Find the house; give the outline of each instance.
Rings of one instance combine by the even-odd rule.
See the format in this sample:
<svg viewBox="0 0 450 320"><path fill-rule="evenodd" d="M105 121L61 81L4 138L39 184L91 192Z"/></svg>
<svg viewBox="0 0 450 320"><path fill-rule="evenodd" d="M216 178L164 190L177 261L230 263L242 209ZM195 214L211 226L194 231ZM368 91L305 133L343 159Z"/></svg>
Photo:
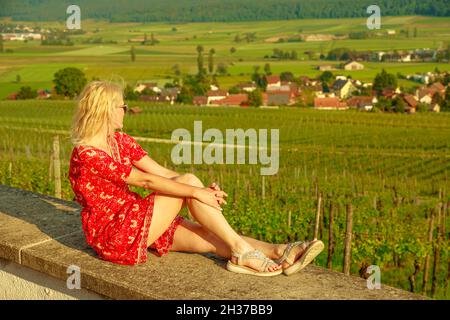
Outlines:
<svg viewBox="0 0 450 320"><path fill-rule="evenodd" d="M51 92L49 90L45 89L41 90L38 90L38 94L37 99L47 99L51 97Z"/></svg>
<svg viewBox="0 0 450 320"><path fill-rule="evenodd" d="M153 91L153 92L157 93L161 93L161 89L157 86L157 83L140 83L138 84L137 84L134 90L134 92L142 93L146 88Z"/></svg>
<svg viewBox="0 0 450 320"><path fill-rule="evenodd" d="M9 94L6 99L9 100L17 100L17 97L18 93L16 92Z"/></svg>
<svg viewBox="0 0 450 320"><path fill-rule="evenodd" d="M372 60L378 61L382 61L383 60L383 56L387 54L386 52L380 51L379 52L375 52L372 57Z"/></svg>
<svg viewBox="0 0 450 320"><path fill-rule="evenodd" d="M418 82L420 82L426 84L430 83L431 80L429 75L425 74L418 74L414 75L409 75L405 77L409 80L412 80Z"/></svg>
<svg viewBox="0 0 450 320"><path fill-rule="evenodd" d="M194 96L193 99L193 104L196 105L200 106L207 105L208 101L208 97L204 96Z"/></svg>
<svg viewBox="0 0 450 320"><path fill-rule="evenodd" d="M215 91L219 90L219 87L213 84L210 85L210 90Z"/></svg>
<svg viewBox="0 0 450 320"><path fill-rule="evenodd" d="M163 101L167 101L171 104L173 105L177 98L179 93L180 93L180 89L176 87L172 87L174 88L163 88L160 94L160 100Z"/></svg>
<svg viewBox="0 0 450 320"><path fill-rule="evenodd" d="M141 95L139 98L140 101L149 102L160 102L160 97L156 95L152 96L153 95Z"/></svg>
<svg viewBox="0 0 450 320"><path fill-rule="evenodd" d="M339 98L335 97L329 97L321 98L317 97L315 98L314 99L314 109L321 110L343 110L348 109L348 107L345 103L340 101Z"/></svg>
<svg viewBox="0 0 450 320"><path fill-rule="evenodd" d="M431 104L433 99L433 91L427 88L420 88L416 90L416 96L417 100L421 103Z"/></svg>
<svg viewBox="0 0 450 320"><path fill-rule="evenodd" d="M418 103L414 96L410 95L405 95L403 98L406 104L406 106L405 110L409 113L415 113Z"/></svg>
<svg viewBox="0 0 450 320"><path fill-rule="evenodd" d="M276 76L270 75L272 76L264 76L266 77L267 85L268 88L275 86L281 86L281 81L280 76Z"/></svg>
<svg viewBox="0 0 450 320"><path fill-rule="evenodd" d="M206 95L208 99L207 102L207 104L211 104L211 102L223 99L227 97L229 95L227 90L209 90Z"/></svg>
<svg viewBox="0 0 450 320"><path fill-rule="evenodd" d="M247 83L239 83L239 84L235 86L242 91L248 92L252 92L257 89L256 83L254 82L249 82Z"/></svg>
<svg viewBox="0 0 450 320"><path fill-rule="evenodd" d="M440 94L443 99L445 96L445 91L446 89L444 85L439 82L436 82L429 86L429 89L436 93L436 92Z"/></svg>
<svg viewBox="0 0 450 320"><path fill-rule="evenodd" d="M344 63L343 69L346 70L362 70L364 69L364 65L355 61L352 61L345 64Z"/></svg>
<svg viewBox="0 0 450 320"><path fill-rule="evenodd" d="M395 35L396 33L396 31L394 30L387 30L387 35Z"/></svg>
<svg viewBox="0 0 450 320"><path fill-rule="evenodd" d="M401 54L399 59L397 60L400 62L411 62L412 60L412 55L410 54Z"/></svg>
<svg viewBox="0 0 450 320"><path fill-rule="evenodd" d="M348 97L352 95L352 92L356 90L356 89L350 80L339 80L335 81L332 87L332 88L341 99L347 98Z"/></svg>
<svg viewBox="0 0 450 320"><path fill-rule="evenodd" d="M290 105L294 103L293 99L291 99L291 96L290 91L269 91L271 92L267 92L267 104L265 104L269 106Z"/></svg>
<svg viewBox="0 0 450 320"><path fill-rule="evenodd" d="M378 99L374 96L354 96L347 100L347 106L351 108L362 109L366 110L367 111L372 110L374 105L378 102Z"/></svg>
<svg viewBox="0 0 450 320"><path fill-rule="evenodd" d="M244 103L248 101L248 95L246 94L231 94L233 95L229 95L223 99L214 101L214 105L229 106L240 106L244 104Z"/></svg>
<svg viewBox="0 0 450 320"><path fill-rule="evenodd" d="M393 99L394 98L399 94L401 93L400 89L398 88L394 90L395 89L390 88L386 88L385 90L384 88L381 94L381 95L389 99Z"/></svg>
<svg viewBox="0 0 450 320"><path fill-rule="evenodd" d="M332 65L326 64L328 65L322 65L317 67L318 70L321 71L328 71L335 70L335 69Z"/></svg>
<svg viewBox="0 0 450 320"><path fill-rule="evenodd" d="M438 112L436 113L440 112L440 105L436 103L432 103L430 106L429 111L432 112Z"/></svg>
<svg viewBox="0 0 450 320"><path fill-rule="evenodd" d="M440 83L435 83L428 87L421 87L416 90L416 98L417 98L419 102L424 103L431 104L433 100L435 94L438 93L443 99L445 96L445 87Z"/></svg>

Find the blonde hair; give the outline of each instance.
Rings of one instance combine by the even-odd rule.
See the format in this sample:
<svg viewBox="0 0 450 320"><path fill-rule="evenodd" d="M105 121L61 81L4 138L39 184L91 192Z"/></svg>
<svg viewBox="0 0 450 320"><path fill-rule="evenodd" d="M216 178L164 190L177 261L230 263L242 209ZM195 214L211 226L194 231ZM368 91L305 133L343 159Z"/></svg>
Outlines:
<svg viewBox="0 0 450 320"><path fill-rule="evenodd" d="M112 128L112 116L115 109L123 99L123 86L107 81L93 81L87 84L79 96L76 110L72 120L71 135L71 142L76 146L84 144L106 126L108 134Z"/></svg>

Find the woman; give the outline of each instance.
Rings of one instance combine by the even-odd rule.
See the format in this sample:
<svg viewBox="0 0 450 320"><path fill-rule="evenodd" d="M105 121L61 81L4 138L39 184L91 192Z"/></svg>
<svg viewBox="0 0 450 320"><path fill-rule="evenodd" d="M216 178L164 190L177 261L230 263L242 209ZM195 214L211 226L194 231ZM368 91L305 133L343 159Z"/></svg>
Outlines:
<svg viewBox="0 0 450 320"><path fill-rule="evenodd" d="M274 276L283 272L288 275L300 270L310 262L323 248L322 241L298 242L287 244L270 244L237 234L229 225L223 215L221 205L226 203L227 194L214 183L207 187L193 174L179 174L160 165L151 158L132 137L122 132L123 120L127 107L124 103L122 89L117 85L100 81L94 81L87 85L80 95L72 126L72 141L75 146L71 155L69 179L77 201L83 208L81 212L83 229L88 243L102 259L115 263L129 265L144 263L147 259L147 248L154 249L160 257L171 251L178 251L204 253L210 252L229 259L227 269L234 272L265 276ZM151 194L143 198L138 194L129 190L128 184L153 190ZM197 223L188 220L177 214L185 205Z"/></svg>

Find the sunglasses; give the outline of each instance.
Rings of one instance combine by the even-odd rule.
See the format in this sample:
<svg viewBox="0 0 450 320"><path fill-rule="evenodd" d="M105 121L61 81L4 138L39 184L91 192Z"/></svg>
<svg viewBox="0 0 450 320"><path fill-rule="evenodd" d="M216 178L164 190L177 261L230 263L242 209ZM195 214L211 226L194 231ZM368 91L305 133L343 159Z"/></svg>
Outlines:
<svg viewBox="0 0 450 320"><path fill-rule="evenodd" d="M128 105L126 104L122 105L124 106L117 107L120 108L124 109L124 113L127 113L128 107Z"/></svg>

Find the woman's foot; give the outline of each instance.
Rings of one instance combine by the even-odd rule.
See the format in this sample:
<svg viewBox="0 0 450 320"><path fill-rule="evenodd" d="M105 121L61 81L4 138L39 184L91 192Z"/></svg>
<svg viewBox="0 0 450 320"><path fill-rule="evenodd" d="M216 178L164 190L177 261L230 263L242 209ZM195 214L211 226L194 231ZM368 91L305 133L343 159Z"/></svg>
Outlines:
<svg viewBox="0 0 450 320"><path fill-rule="evenodd" d="M245 266L254 269L255 271L259 271L262 264L262 260L255 257L249 257L245 258L244 262L240 265ZM281 265L278 264L273 261L269 262L269 263L264 271L268 272L272 272L282 269ZM244 245L241 247L236 249L234 252L241 254L251 251L255 250L252 246L248 245ZM238 261L237 257L232 255L230 261L236 265L238 265Z"/></svg>
<svg viewBox="0 0 450 320"><path fill-rule="evenodd" d="M309 245L309 244L313 242L314 241L305 241L300 245L294 246L291 250L287 257L288 258L284 260L281 265L283 269L286 269L292 265L288 262L285 260L297 262L304 252ZM275 261L281 258L282 258L283 255L288 245L289 244L281 244L279 245L278 245L275 251L275 255L276 257Z"/></svg>

